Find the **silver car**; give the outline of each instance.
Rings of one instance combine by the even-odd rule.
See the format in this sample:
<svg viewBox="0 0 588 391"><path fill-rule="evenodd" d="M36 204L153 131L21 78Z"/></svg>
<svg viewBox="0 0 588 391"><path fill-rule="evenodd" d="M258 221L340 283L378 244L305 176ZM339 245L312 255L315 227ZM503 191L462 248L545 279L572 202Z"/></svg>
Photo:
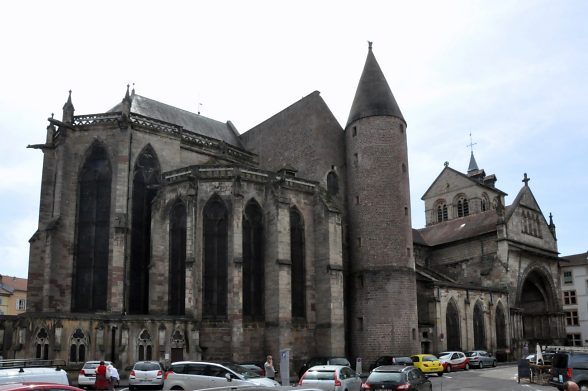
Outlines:
<svg viewBox="0 0 588 391"><path fill-rule="evenodd" d="M130 390L133 390L141 388L152 388L161 389L164 383L163 376L163 369L160 363L156 361L140 361L135 363L129 375L129 386Z"/></svg>
<svg viewBox="0 0 588 391"><path fill-rule="evenodd" d="M348 366L334 365L321 365L312 367L305 372L299 381L299 386L307 388L317 388L326 391L361 391L362 381L358 374L349 367Z"/></svg>
<svg viewBox="0 0 588 391"><path fill-rule="evenodd" d="M276 387L280 386L279 383L271 379L263 377L236 364L227 364L223 365L215 363L205 362L183 361L181 362L174 362L166 372L164 376L164 384L163 388L166 390L197 390L207 388L248 385L251 386Z"/></svg>
<svg viewBox="0 0 588 391"><path fill-rule="evenodd" d="M496 358L486 351L479 350L475 351L471 351L464 353L469 359L469 363L471 367L476 367L481 368L493 366L494 368L496 365Z"/></svg>

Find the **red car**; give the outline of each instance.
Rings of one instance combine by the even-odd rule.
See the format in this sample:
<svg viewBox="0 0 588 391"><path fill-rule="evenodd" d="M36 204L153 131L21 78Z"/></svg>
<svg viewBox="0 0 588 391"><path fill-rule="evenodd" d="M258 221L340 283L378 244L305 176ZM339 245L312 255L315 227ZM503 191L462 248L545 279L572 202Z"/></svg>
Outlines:
<svg viewBox="0 0 588 391"><path fill-rule="evenodd" d="M21 383L16 383L0 384L0 391L24 391L41 390L64 391L85 391L79 388L67 385L54 383L36 382L19 382Z"/></svg>
<svg viewBox="0 0 588 391"><path fill-rule="evenodd" d="M438 356L442 364L445 372L449 372L460 369L467 370L470 368L469 359L463 352L453 351L440 352Z"/></svg>

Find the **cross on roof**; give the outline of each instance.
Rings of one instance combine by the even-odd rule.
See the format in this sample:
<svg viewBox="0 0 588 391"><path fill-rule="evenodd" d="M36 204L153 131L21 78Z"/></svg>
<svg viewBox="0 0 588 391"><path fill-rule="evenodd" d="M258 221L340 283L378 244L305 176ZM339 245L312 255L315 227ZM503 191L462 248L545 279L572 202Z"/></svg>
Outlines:
<svg viewBox="0 0 588 391"><path fill-rule="evenodd" d="M525 183L525 186L528 186L528 181L529 183L530 179L527 175L527 173L524 173L524 179L521 181Z"/></svg>

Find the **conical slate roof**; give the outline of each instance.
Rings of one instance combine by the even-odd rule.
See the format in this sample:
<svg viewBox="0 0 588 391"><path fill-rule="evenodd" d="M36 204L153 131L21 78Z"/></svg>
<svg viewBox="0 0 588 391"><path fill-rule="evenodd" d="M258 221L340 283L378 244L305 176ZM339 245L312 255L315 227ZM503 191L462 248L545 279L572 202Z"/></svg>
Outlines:
<svg viewBox="0 0 588 391"><path fill-rule="evenodd" d="M370 42L368 54L351 109L346 127L353 122L359 119L372 116L393 116L405 121L398 105L379 65L372 51Z"/></svg>
<svg viewBox="0 0 588 391"><path fill-rule="evenodd" d="M468 169L468 173L472 171L474 171L478 170L478 166L474 156L473 152L472 150Z"/></svg>

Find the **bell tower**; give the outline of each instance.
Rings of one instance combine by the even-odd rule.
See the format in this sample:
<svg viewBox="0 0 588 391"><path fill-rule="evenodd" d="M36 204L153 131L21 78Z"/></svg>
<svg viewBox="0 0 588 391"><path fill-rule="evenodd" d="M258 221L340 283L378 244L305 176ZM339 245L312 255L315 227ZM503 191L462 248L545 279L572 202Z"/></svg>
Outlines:
<svg viewBox="0 0 588 391"><path fill-rule="evenodd" d="M367 364L383 354L408 355L420 352L418 325L416 282L411 222L406 123L398 105L375 57L370 42L366 62L358 85L345 130L350 256L350 286L348 327L349 331L348 343L353 357L362 357Z"/></svg>

